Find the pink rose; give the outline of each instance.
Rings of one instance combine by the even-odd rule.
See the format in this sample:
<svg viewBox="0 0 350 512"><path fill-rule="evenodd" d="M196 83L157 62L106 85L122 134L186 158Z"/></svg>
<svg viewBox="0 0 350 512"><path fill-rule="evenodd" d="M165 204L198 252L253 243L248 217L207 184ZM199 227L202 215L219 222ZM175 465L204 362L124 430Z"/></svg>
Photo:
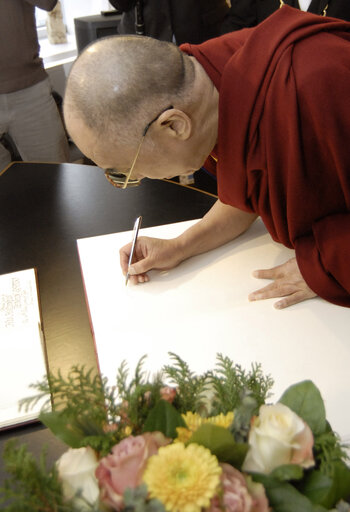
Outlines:
<svg viewBox="0 0 350 512"><path fill-rule="evenodd" d="M172 388L172 387L167 386L160 389L160 395L162 399L170 403L171 403L174 401L176 394L176 388Z"/></svg>
<svg viewBox="0 0 350 512"><path fill-rule="evenodd" d="M224 510L227 512L269 512L269 507L264 488L261 484L253 482L250 477L244 477L243 474L228 464L220 464L223 470L220 479L223 493L222 497L216 496L212 499L208 512L220 512Z"/></svg>
<svg viewBox="0 0 350 512"><path fill-rule="evenodd" d="M159 447L167 445L171 441L158 431L153 433L146 433L137 437L131 436L126 438L112 448L112 453L101 459L95 473L98 480L101 491L101 501L117 510L121 510L123 506L123 492L128 488L134 488L141 484L142 480L142 475L146 465L148 458L158 452Z"/></svg>

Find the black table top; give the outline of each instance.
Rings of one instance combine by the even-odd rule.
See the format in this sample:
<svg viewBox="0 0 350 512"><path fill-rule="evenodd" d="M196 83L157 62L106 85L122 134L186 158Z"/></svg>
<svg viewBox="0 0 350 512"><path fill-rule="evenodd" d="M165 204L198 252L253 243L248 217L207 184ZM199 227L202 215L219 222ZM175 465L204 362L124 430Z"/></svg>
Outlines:
<svg viewBox="0 0 350 512"><path fill-rule="evenodd" d="M64 373L74 364L84 364L88 367L97 367L80 269L76 240L80 238L131 230L137 216L142 214L144 227L183 221L202 217L217 200L213 196L163 180L143 180L141 186L125 190L116 189L109 184L99 168L92 166L72 164L14 163L0 175L0 274L31 268L37 268L39 291L49 370L55 372L60 368ZM0 451L5 440L12 435L27 435L32 431L35 439L50 436L39 427L27 427L27 430L19 429L0 434ZM116 254L115 269L120 272L118 256Z"/></svg>

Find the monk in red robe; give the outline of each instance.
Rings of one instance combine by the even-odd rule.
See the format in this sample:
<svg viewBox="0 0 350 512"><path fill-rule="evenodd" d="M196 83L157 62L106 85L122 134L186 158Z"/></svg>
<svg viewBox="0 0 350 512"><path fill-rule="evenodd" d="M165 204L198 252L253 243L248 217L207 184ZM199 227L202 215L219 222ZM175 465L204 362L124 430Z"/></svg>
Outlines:
<svg viewBox="0 0 350 512"><path fill-rule="evenodd" d="M142 237L138 240L136 259L129 271L134 283L148 281L147 271L153 268L171 268L190 256L209 250L235 238L249 227L257 216L261 217L274 240L295 249L296 257L273 269L256 271L256 277L272 279L269 285L251 294L250 300L279 297L276 307L282 308L317 295L335 304L350 307L350 131L350 24L336 19L324 18L284 7L255 28L241 30L198 45L182 45L183 57L178 58L175 48L168 45L163 56L157 45L168 43L141 42L139 38L126 40L115 38L98 43L77 61L68 82L65 109L67 126L77 145L102 168L117 168L130 179L159 178L193 172L207 159L218 179L218 202L199 223L174 240L158 240ZM114 69L118 69L113 95L104 90L97 108L104 100L107 107L116 96L118 105L109 115L108 133L114 132L114 147L104 139L96 140L96 112L90 117L97 98L91 87L88 102L78 87L97 65L101 47L109 54L114 47ZM134 57L135 62L143 61L145 68L141 85L122 57L129 47L139 47L140 55ZM135 122L128 117L127 137L117 136L113 126L123 126L123 118L131 108ZM121 251L122 271L128 271L129 243ZM147 57L152 48L153 66ZM143 86L147 101L141 99Z"/></svg>

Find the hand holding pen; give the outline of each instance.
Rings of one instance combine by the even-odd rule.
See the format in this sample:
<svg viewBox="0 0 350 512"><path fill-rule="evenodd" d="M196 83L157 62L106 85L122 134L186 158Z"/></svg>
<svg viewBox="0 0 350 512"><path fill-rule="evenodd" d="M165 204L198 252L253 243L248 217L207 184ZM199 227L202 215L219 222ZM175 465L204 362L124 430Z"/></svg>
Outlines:
<svg viewBox="0 0 350 512"><path fill-rule="evenodd" d="M133 284L143 283L149 281L149 277L147 273L150 270L168 270L176 266L186 258L176 238L172 239L162 239L146 237L146 236L137 237L138 233L136 221L134 228L133 240L129 243L120 249L120 262L122 270L126 277L126 285L130 279ZM141 227L139 222L138 228Z"/></svg>

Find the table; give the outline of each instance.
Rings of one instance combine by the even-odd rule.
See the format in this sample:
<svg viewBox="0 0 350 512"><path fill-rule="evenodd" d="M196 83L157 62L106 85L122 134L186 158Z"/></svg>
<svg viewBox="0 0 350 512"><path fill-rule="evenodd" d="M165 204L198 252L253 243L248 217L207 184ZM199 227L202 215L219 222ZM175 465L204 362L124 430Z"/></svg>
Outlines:
<svg viewBox="0 0 350 512"><path fill-rule="evenodd" d="M49 370L55 372L60 368L64 374L74 364L84 364L88 367L97 367L81 275L76 240L80 238L131 230L136 216L143 214L143 228L203 217L217 199L213 196L166 181L144 179L140 187L124 190L118 190L109 184L100 169L94 166L68 164L24 163L13 164L0 175L0 274L36 267L38 272L38 281ZM61 443L53 442L51 434L40 426L32 426L0 433L0 453L7 438L15 436L26 441L35 454L39 452L42 441L50 443L49 460L53 460L65 449ZM114 261L107 262L119 273L119 258L117 253ZM0 485L4 475L0 469Z"/></svg>

